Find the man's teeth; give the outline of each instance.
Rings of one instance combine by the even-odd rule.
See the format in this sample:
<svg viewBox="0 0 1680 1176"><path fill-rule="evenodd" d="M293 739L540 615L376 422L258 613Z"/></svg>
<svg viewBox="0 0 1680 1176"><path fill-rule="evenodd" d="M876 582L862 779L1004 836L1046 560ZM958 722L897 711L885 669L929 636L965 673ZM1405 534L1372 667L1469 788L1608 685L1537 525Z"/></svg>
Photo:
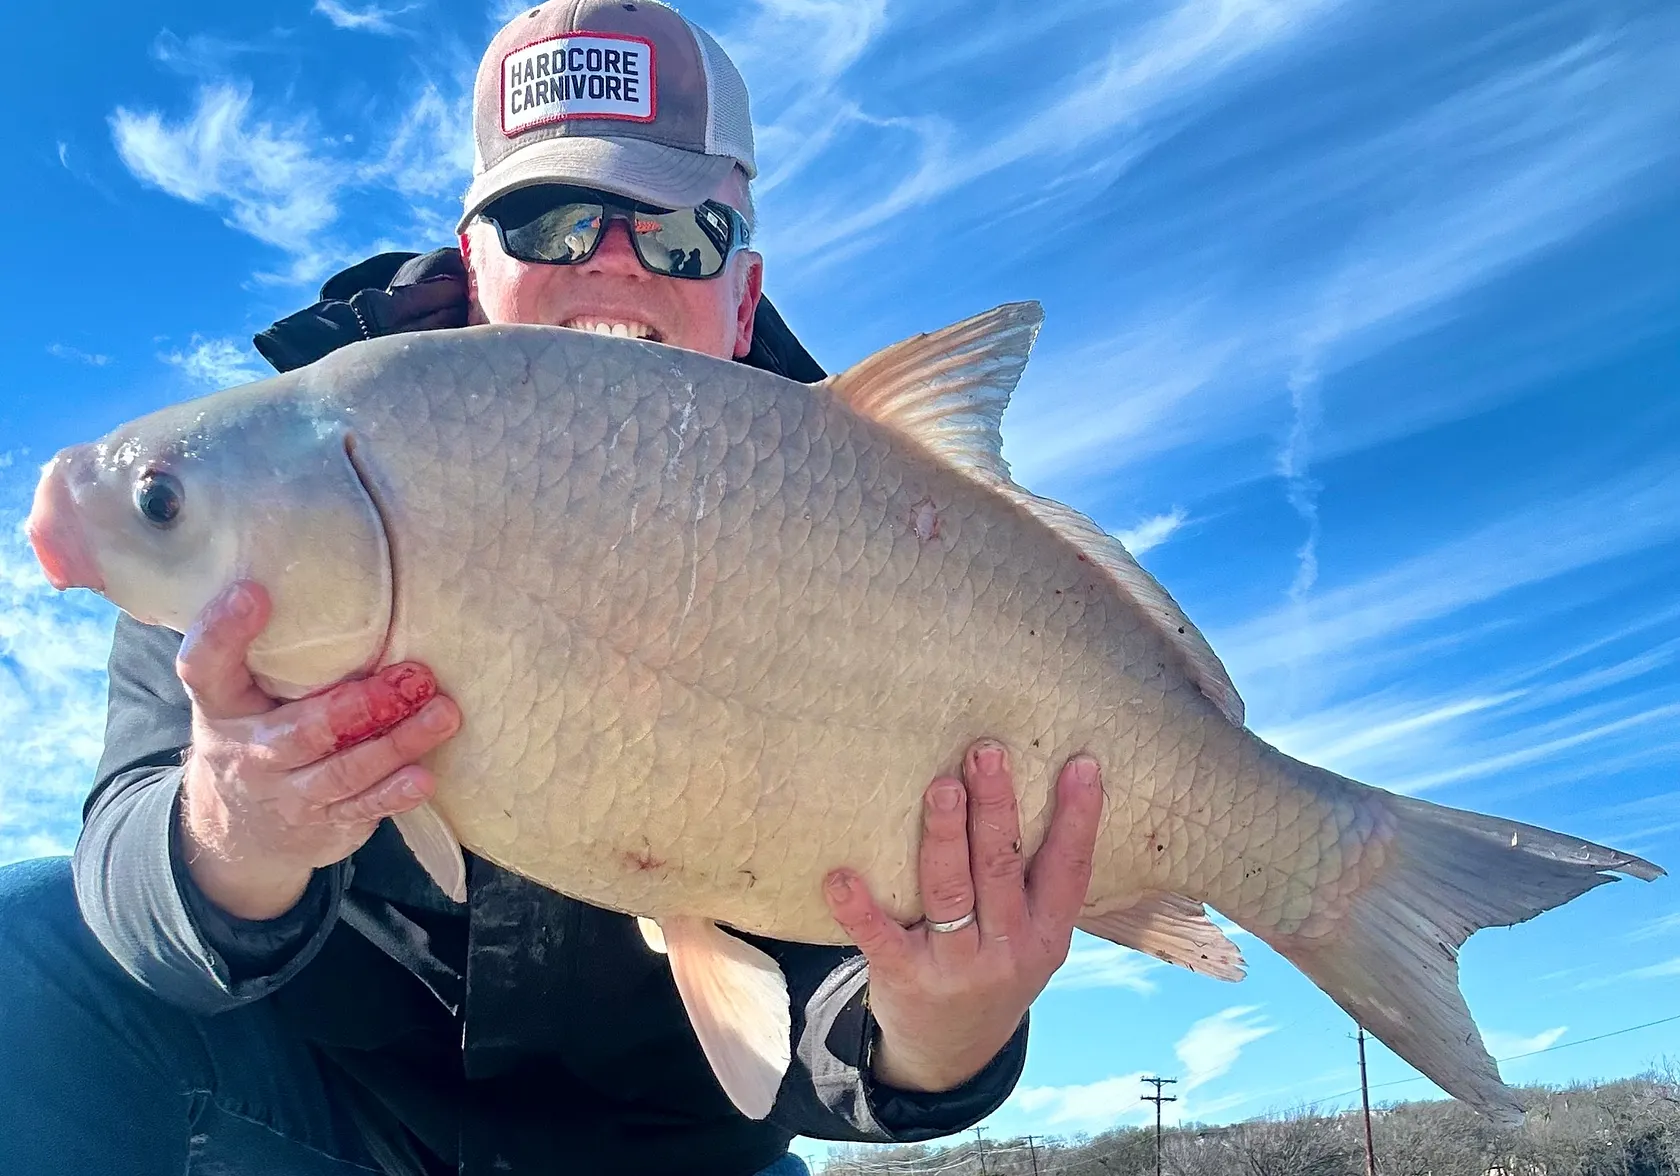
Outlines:
<svg viewBox="0 0 1680 1176"><path fill-rule="evenodd" d="M646 339L652 337L655 333L651 327L643 323L593 320L578 318L559 324L567 328L622 338Z"/></svg>

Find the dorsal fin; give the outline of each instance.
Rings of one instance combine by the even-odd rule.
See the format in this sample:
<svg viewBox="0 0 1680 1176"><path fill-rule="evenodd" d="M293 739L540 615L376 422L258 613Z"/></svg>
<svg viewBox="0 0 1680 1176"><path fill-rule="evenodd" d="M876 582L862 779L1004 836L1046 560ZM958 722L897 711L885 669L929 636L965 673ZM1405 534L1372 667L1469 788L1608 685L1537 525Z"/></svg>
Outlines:
<svg viewBox="0 0 1680 1176"><path fill-rule="evenodd" d="M1003 305L933 333L915 336L876 353L823 383L833 394L859 414L888 425L924 446L958 471L1010 498L1076 547L1126 595L1183 655L1188 672L1203 692L1236 726L1244 725L1244 705L1218 657L1163 587L1114 539L1084 515L1064 505L1032 494L1015 483L1002 456L1001 417L1022 372L1043 317L1041 305L1033 301Z"/></svg>
<svg viewBox="0 0 1680 1176"><path fill-rule="evenodd" d="M1002 305L936 332L914 336L882 350L824 382L831 392L861 415L892 426L963 471L1009 481L1008 468L1001 455L1001 417L1018 382L1044 315L1037 301Z"/></svg>

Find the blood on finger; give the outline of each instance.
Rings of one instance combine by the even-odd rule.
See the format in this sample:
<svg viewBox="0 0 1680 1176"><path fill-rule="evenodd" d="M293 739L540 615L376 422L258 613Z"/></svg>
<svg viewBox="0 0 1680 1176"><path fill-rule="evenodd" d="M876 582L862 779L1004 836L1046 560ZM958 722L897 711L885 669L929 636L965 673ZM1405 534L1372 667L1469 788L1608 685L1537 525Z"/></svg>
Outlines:
<svg viewBox="0 0 1680 1176"><path fill-rule="evenodd" d="M435 677L427 668L411 665L391 666L364 682L353 684L333 694L329 699L328 720L335 742L334 751L339 751L381 734L416 713L439 692Z"/></svg>

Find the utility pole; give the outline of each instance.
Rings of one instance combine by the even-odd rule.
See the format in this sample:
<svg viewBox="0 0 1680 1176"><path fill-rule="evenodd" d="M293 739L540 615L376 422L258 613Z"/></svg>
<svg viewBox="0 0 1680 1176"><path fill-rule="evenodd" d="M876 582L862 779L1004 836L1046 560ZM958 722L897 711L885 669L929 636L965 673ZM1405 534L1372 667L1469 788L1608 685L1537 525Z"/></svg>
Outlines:
<svg viewBox="0 0 1680 1176"><path fill-rule="evenodd" d="M1030 1135L1026 1137L1029 1148L1033 1176L1039 1176L1039 1170L1036 1155L1036 1148L1033 1136Z"/></svg>
<svg viewBox="0 0 1680 1176"><path fill-rule="evenodd" d="M977 1144L981 1173L985 1176L990 1176L984 1147L983 1128L978 1126L974 1130L977 1140Z"/></svg>
<svg viewBox="0 0 1680 1176"><path fill-rule="evenodd" d="M1155 1094L1142 1096L1140 1101L1149 1101L1155 1104L1156 1113L1155 1134L1155 1176L1161 1176L1162 1166L1162 1105L1166 1102L1177 1101L1176 1096L1163 1096L1162 1091L1165 1084L1176 1084L1177 1080L1157 1077L1144 1077L1142 1081L1155 1087Z"/></svg>
<svg viewBox="0 0 1680 1176"><path fill-rule="evenodd" d="M1365 1034L1362 1026L1359 1026L1357 1036L1360 1073L1365 1142L1366 1176L1376 1176L1376 1169L1368 1086L1365 1046Z"/></svg>

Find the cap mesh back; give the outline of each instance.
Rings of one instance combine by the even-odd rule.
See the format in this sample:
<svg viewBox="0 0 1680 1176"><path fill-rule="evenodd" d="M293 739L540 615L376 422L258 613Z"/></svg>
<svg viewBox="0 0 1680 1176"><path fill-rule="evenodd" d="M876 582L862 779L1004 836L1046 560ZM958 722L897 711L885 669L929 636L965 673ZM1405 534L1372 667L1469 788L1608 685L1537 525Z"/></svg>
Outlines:
<svg viewBox="0 0 1680 1176"><path fill-rule="evenodd" d="M733 63L710 34L691 21L686 21L695 36L708 77L709 93L706 149L709 154L733 156L744 164L749 177L756 177L753 134L747 89L743 79Z"/></svg>

